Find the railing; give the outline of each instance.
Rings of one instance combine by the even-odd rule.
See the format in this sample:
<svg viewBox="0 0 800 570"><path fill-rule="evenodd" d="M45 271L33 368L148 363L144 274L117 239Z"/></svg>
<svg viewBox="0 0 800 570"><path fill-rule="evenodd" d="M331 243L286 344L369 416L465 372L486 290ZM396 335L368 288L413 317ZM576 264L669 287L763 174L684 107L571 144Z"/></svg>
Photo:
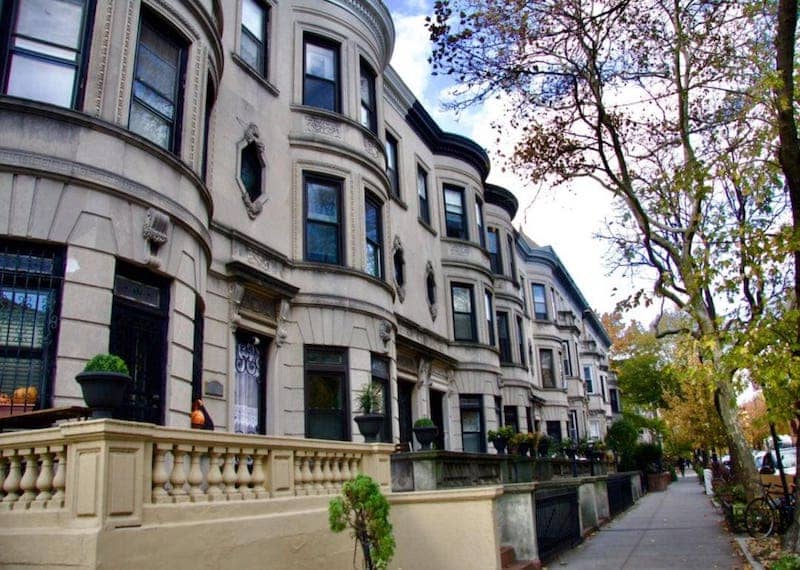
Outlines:
<svg viewBox="0 0 800 570"><path fill-rule="evenodd" d="M96 517L110 521L112 526L136 526L145 504L222 502L267 500L276 497L338 494L344 482L363 472L377 480L386 491L390 488L389 457L393 448L386 444L361 444L280 437L252 436L159 427L145 424L107 420L68 423L56 428L0 434L0 511L69 511L76 517Z"/></svg>
<svg viewBox="0 0 800 570"><path fill-rule="evenodd" d="M632 484L629 476L624 474L609 476L607 480L608 498L610 514L613 517L630 507L634 502Z"/></svg>
<svg viewBox="0 0 800 570"><path fill-rule="evenodd" d="M578 496L578 492L576 488L568 489L554 489L536 490L535 495L535 515L537 543L540 561L546 562L562 551L570 549L581 540Z"/></svg>

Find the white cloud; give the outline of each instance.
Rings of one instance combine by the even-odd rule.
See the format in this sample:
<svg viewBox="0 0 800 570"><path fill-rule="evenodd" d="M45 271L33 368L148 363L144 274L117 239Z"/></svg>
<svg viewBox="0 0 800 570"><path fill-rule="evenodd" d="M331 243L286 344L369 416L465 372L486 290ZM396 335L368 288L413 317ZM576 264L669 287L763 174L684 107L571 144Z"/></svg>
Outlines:
<svg viewBox="0 0 800 570"><path fill-rule="evenodd" d="M395 15L394 19L396 34L396 40L391 64L418 99L422 100L430 79L429 65L427 61L431 52L429 37L425 25L424 15L399 16Z"/></svg>

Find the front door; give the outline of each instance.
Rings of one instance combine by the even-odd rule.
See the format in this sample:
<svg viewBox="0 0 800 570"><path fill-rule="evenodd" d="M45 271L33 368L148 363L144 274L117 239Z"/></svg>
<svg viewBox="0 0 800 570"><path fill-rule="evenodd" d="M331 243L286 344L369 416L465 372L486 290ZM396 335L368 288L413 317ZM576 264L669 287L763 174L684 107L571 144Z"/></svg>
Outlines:
<svg viewBox="0 0 800 570"><path fill-rule="evenodd" d="M234 418L234 432L246 434L265 434L265 404L266 397L265 358L268 342L266 338L246 332L241 331L236 334L235 355L235 395Z"/></svg>
<svg viewBox="0 0 800 570"><path fill-rule="evenodd" d="M412 415L412 396L414 387L414 383L401 380L398 380L398 403L399 425L399 439L400 443L406 443L413 444L412 439L413 418Z"/></svg>
<svg viewBox="0 0 800 570"><path fill-rule="evenodd" d="M444 393L436 390L430 390L431 419L438 428L438 434L434 442L436 449L445 450L445 435L444 412Z"/></svg>

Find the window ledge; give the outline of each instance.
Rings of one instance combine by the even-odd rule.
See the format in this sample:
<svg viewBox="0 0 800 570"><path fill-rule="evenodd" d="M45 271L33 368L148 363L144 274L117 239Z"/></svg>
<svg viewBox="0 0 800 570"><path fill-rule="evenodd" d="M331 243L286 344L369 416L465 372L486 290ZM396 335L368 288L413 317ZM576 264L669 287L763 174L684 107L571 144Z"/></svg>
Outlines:
<svg viewBox="0 0 800 570"><path fill-rule="evenodd" d="M427 222L421 218L417 217L418 221L420 225L421 225L429 232L435 237L438 236L438 232Z"/></svg>
<svg viewBox="0 0 800 570"><path fill-rule="evenodd" d="M393 194L389 194L389 198L395 203L403 209L408 211L408 206L406 202L402 200L402 198Z"/></svg>
<svg viewBox="0 0 800 570"><path fill-rule="evenodd" d="M271 82L246 62L235 52L231 52L232 60L236 63L255 80L259 83L269 92L275 97L279 96L279 89Z"/></svg>
<svg viewBox="0 0 800 570"><path fill-rule="evenodd" d="M295 262L295 268L324 272L345 274L365 279L379 286L385 290L394 298L396 294L394 289L387 281L375 277L364 271L341 265L309 261L303 261Z"/></svg>

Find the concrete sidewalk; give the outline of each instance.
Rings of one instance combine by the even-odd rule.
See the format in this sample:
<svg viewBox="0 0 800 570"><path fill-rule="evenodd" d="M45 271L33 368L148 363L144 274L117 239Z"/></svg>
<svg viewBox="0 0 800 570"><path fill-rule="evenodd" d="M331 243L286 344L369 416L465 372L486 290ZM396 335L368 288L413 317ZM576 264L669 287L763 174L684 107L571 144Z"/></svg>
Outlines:
<svg viewBox="0 0 800 570"><path fill-rule="evenodd" d="M686 476L671 484L666 492L651 493L645 496L625 513L615 519L581 544L548 564L549 568L614 570L618 569L641 570L668 569L742 569L745 563L737 556L733 538L724 529L721 515L706 496L693 471L687 470Z"/></svg>

